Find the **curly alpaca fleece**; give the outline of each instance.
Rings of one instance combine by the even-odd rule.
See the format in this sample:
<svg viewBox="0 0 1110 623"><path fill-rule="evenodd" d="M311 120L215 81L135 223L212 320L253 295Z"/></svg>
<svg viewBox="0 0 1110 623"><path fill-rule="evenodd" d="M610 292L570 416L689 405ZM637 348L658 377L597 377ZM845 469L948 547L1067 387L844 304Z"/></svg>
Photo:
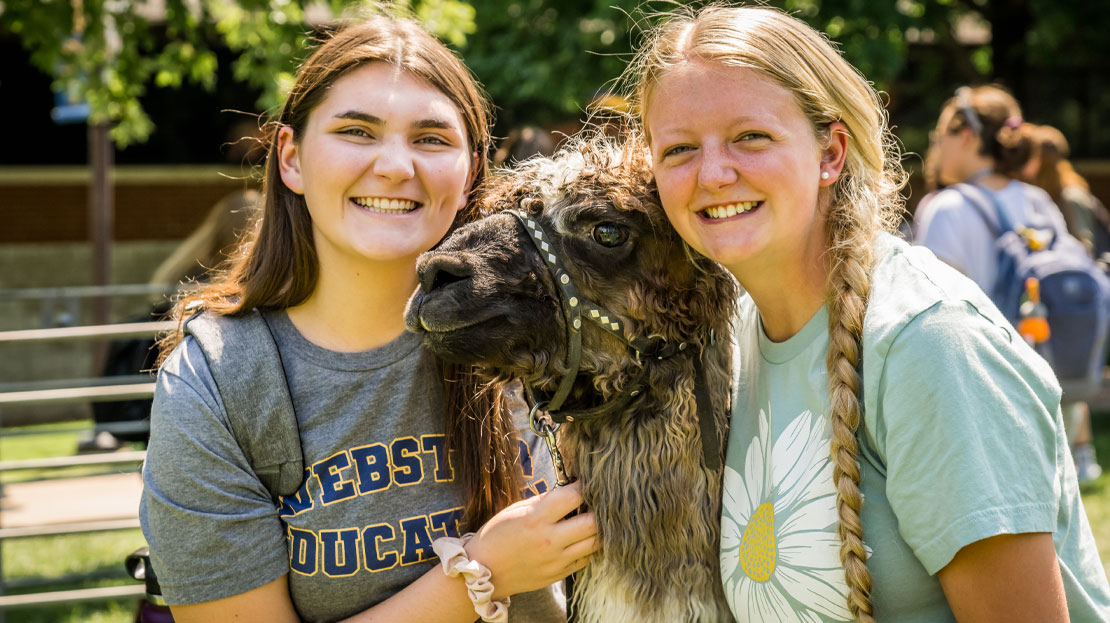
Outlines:
<svg viewBox="0 0 1110 623"><path fill-rule="evenodd" d="M471 275L463 285L453 284L411 302L431 326L450 326L451 305L460 314L479 315L481 322L425 339L437 352L478 359L492 378L516 378L551 391L565 372L565 329L556 291L530 242L506 209L522 210L541 223L553 246L567 264L579 292L619 316L630 337L660 335L672 343L691 342L702 356L712 397L713 450L723 456L730 406L729 326L738 289L728 272L688 250L666 220L651 181L650 168L640 145L597 138L576 141L552 158L536 158L490 179L478 199L487 217L458 231L420 262L422 272L433 257ZM694 393L695 355L639 363L624 343L586 322L580 373L568 402L582 405L597 404L620 391L647 365L648 389L623 412L608 419L565 423L558 433L571 473L582 481L585 502L596 514L602 548L575 582L574 605L582 623L626 621L731 621L720 578L718 553L720 525L721 469L706 469ZM617 223L629 230L629 243L610 250L590 239L590 228L599 223Z"/></svg>

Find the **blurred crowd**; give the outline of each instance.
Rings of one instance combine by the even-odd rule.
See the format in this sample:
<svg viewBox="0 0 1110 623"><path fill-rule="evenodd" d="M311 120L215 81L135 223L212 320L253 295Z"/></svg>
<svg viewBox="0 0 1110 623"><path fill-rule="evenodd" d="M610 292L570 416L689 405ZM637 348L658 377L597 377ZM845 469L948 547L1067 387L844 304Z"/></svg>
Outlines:
<svg viewBox="0 0 1110 623"><path fill-rule="evenodd" d="M1025 121L1019 104L1009 92L998 86L961 87L942 109L925 160L925 177L929 193L920 201L905 233L977 283L1006 313L1006 280L1014 278L1012 268L999 265L1013 259L1006 244L1024 246L1017 254L1035 255L1049 249L1081 248L1085 258L1065 258L1073 270L1100 272L1110 254L1110 214L1068 160L1068 141L1058 129ZM1064 381L1064 366L1067 332L1074 332L1076 343L1094 344L1093 351L1080 354L1098 359L1092 371L1100 382L1105 356L1105 317L1094 313L1091 327L1081 328L1058 311L1054 320L1051 304L1046 310L1039 299L1049 295L1047 276L1045 285L1026 283L1015 321L1027 341L1050 361L1064 385L1062 415L1080 483L1094 480L1101 474L1092 443L1089 412L1081 390L1072 389ZM1021 330L1029 315L1039 313L1048 319L1041 329ZM1042 261L1041 273L1062 273L1064 269ZM1090 293L1072 294L1081 306ZM1049 337L1052 331L1062 334L1057 344ZM1081 266L1085 259L1092 268Z"/></svg>

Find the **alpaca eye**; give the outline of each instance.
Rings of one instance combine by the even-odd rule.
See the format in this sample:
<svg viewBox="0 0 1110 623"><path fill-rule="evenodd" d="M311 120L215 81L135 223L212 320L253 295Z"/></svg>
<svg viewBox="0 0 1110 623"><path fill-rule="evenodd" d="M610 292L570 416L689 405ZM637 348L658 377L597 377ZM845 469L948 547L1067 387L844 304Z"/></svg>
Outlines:
<svg viewBox="0 0 1110 623"><path fill-rule="evenodd" d="M626 228L617 224L609 222L605 222L595 226L592 232L592 236L595 241L600 244L607 247L616 247L625 243L628 238L628 232Z"/></svg>

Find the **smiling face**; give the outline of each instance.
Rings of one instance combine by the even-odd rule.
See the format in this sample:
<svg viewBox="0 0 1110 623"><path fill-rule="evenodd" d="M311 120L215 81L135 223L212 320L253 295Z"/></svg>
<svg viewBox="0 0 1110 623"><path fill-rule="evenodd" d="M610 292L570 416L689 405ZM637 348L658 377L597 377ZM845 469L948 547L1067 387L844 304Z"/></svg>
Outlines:
<svg viewBox="0 0 1110 623"><path fill-rule="evenodd" d="M316 248L324 271L336 257L351 261L411 261L437 243L446 233L458 212L465 204L470 180L472 159L462 119L455 105L443 93L404 70L382 62L372 62L356 68L334 82L324 100L312 110L302 135L294 137L291 128L283 128L278 138L282 181L294 192L304 195L312 221Z"/></svg>
<svg viewBox="0 0 1110 623"><path fill-rule="evenodd" d="M728 267L743 283L745 273L773 271L784 263L797 264L800 259L819 257L824 249L824 218L818 207L819 188L834 183L840 166L829 166L827 150L819 143L811 122L805 117L790 91L751 69L690 61L665 74L651 92L644 119L662 205L673 226L693 248ZM821 180L822 171L830 173L828 179Z"/></svg>

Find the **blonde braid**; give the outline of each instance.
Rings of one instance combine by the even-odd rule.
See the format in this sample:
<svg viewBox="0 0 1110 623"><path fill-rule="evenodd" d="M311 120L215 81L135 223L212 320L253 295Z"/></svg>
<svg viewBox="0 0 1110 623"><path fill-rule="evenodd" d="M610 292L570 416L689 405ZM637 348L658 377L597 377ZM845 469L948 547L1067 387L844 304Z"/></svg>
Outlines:
<svg viewBox="0 0 1110 623"><path fill-rule="evenodd" d="M833 476L839 520L838 535L841 542L840 557L849 590L848 605L853 617L862 623L874 623L871 599L872 578L867 566L861 517L862 497L859 487L860 479L859 450L856 433L861 421L861 380L859 370L864 317L870 290L870 269L873 264L871 230L857 220L850 207L842 203L833 207L828 220L830 270L826 296L829 315L829 344L826 361L829 376L831 439L831 456L834 465Z"/></svg>

